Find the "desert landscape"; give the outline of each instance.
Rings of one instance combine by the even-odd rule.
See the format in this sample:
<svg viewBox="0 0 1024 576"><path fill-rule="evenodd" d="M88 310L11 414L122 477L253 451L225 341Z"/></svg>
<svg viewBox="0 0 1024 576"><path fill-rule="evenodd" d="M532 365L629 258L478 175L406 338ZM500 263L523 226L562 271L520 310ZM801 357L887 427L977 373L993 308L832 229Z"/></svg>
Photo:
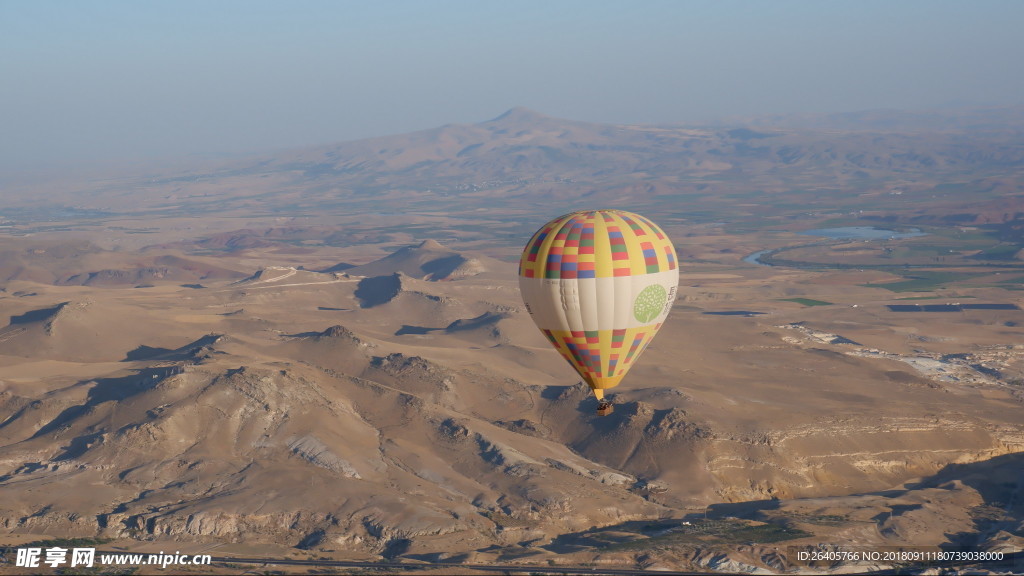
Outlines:
<svg viewBox="0 0 1024 576"><path fill-rule="evenodd" d="M106 550L179 550L220 557L402 563L407 571L500 566L510 570L602 569L768 573L835 573L898 569L1020 573L1024 561L1024 108L914 114L894 111L764 118L701 126L594 124L515 108L489 121L230 160L168 172L124 172L93 179L5 185L0 202L0 545L79 540ZM520 298L516 268L522 247L541 224L565 212L617 207L649 216L672 238L680 261L676 304L655 341L612 396L615 413L594 416L595 398L533 324ZM967 550L1001 554L1004 561L801 560L799 551ZM220 562L216 571L239 574L252 566Z"/></svg>

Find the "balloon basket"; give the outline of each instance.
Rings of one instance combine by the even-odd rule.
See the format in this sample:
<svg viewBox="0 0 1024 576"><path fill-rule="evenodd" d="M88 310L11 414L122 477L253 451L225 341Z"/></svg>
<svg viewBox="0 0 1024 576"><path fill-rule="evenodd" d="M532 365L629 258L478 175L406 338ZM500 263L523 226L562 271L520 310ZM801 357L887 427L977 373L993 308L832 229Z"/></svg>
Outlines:
<svg viewBox="0 0 1024 576"><path fill-rule="evenodd" d="M611 414L614 410L614 406L609 402L601 401L598 406L596 412L598 416L606 416Z"/></svg>

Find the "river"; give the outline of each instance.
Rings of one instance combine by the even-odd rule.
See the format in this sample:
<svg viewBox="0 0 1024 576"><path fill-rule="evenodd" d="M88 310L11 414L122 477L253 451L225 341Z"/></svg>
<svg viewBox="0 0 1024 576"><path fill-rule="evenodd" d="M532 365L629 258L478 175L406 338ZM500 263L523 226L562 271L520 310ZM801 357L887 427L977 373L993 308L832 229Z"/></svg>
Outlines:
<svg viewBox="0 0 1024 576"><path fill-rule="evenodd" d="M876 240L899 239L924 236L928 234L914 227L905 232L898 232L893 230L870 227L858 227L844 227L817 229L809 230L797 233L801 235L814 236L838 240ZM761 261L760 258L766 254L770 255L786 248L768 249L755 252L743 258L743 262L761 266L772 266ZM795 246L790 248L796 248L800 246Z"/></svg>

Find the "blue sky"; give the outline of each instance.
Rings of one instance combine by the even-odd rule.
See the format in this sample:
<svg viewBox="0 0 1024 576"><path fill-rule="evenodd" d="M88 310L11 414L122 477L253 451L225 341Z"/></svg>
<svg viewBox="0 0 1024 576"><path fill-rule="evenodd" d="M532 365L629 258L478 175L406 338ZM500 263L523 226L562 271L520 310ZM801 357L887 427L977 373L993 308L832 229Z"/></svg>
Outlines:
<svg viewBox="0 0 1024 576"><path fill-rule="evenodd" d="M601 122L698 123L726 116L804 112L835 112L882 108L923 109L961 104L1008 105L1024 104L1024 1L714 1L396 1L388 2L221 0L199 1L94 1L0 0L0 171L40 171L158 157L201 157L287 148L487 120L516 105L555 116Z"/></svg>

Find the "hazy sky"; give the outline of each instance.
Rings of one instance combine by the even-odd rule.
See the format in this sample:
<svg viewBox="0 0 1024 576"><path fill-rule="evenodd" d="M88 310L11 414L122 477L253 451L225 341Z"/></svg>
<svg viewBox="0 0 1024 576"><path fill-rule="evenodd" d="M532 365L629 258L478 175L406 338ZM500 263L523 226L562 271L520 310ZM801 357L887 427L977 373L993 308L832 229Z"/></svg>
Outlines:
<svg viewBox="0 0 1024 576"><path fill-rule="evenodd" d="M525 106L553 116L605 122L698 122L724 116L772 113L848 111L877 108L919 109L969 103L1000 105L1024 103L1024 1L753 1L749 2L506 0L376 2L219 0L203 1L0 0L0 171L49 170L89 162L107 163L153 156L199 156L285 148L487 120L514 106Z"/></svg>

